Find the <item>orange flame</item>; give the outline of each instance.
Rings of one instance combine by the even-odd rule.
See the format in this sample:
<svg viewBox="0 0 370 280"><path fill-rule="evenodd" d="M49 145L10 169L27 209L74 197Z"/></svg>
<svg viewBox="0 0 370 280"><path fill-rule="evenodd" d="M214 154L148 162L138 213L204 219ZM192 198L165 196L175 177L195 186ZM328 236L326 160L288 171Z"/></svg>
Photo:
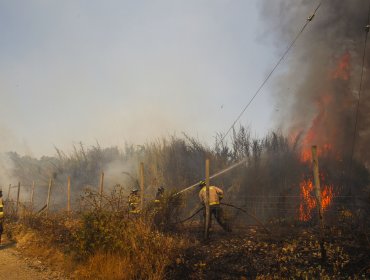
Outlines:
<svg viewBox="0 0 370 280"><path fill-rule="evenodd" d="M347 51L340 59L335 70L333 71L332 76L333 79L339 79L347 81L350 77L350 53Z"/></svg>
<svg viewBox="0 0 370 280"><path fill-rule="evenodd" d="M300 161L308 165L311 161L311 146L315 144L318 145L317 153L319 157L330 154L340 160L340 149L335 145L342 144L335 140L341 138L341 131L338 130L335 122L333 122L333 114L344 110L348 110L352 103L352 98L338 97L333 86L328 86L319 95L315 95L315 105L317 110L317 114L312 120L310 126L308 126L301 143ZM299 219L306 222L312 218L312 211L317 205L314 193L314 185L311 179L304 179L299 183L300 191ZM342 81L347 81L350 79L351 55L347 50L339 59L333 70L328 72L328 79L337 81L332 85ZM332 185L325 184L324 174L320 172L320 178L323 183L321 190L321 206L323 211L327 210L331 203L334 194Z"/></svg>
<svg viewBox="0 0 370 280"><path fill-rule="evenodd" d="M301 200L299 210L299 219L302 221L309 221L312 217L312 211L317 205L315 197L312 195L313 189L313 182L309 179L304 179L300 184L301 195L300 193ZM321 205L323 212L327 209L331 203L333 196L333 187L330 185L326 185L322 188L321 199Z"/></svg>
<svg viewBox="0 0 370 280"><path fill-rule="evenodd" d="M307 163L311 161L311 154L312 156L311 148L309 147L304 147L301 152L300 158L301 162L306 163ZM318 156L321 156L331 151L332 149L332 145L330 144L324 144L324 145L317 148L317 152Z"/></svg>
<svg viewBox="0 0 370 280"><path fill-rule="evenodd" d="M330 185L326 186L324 186L321 196L322 196L322 209L325 210L328 208L331 203L333 196L333 187Z"/></svg>
<svg viewBox="0 0 370 280"><path fill-rule="evenodd" d="M301 197L301 201L299 211L300 211L299 215L299 219L302 221L307 221L311 219L311 212L314 207L315 207L316 203L315 199L311 196L311 193L313 189L313 185L311 180L304 180L300 183Z"/></svg>
<svg viewBox="0 0 370 280"><path fill-rule="evenodd" d="M351 99L342 98L341 103L338 103L338 98L335 92L328 88L315 97L314 103L317 109L317 113L307 130L302 141L302 151L301 160L304 162L308 162L310 153L308 150L312 144L316 144L322 147L322 152L329 149L328 147L332 148L332 144L336 144L335 140L341 132L337 130L335 123L332 123L332 118L333 110L329 108L336 108L335 111L347 110L352 103ZM350 78L350 70L351 58L350 54L347 50L339 59L334 70L329 73L330 79L348 81Z"/></svg>

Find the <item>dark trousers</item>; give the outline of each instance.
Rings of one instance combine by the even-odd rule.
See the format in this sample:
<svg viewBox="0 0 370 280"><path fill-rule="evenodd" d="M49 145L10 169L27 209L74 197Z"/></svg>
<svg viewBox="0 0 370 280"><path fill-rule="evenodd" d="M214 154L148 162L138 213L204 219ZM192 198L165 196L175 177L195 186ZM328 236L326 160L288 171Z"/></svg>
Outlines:
<svg viewBox="0 0 370 280"><path fill-rule="evenodd" d="M1 219L0 222L0 244L2 241L1 236L3 233L3 219Z"/></svg>
<svg viewBox="0 0 370 280"><path fill-rule="evenodd" d="M225 231L230 232L231 232L231 229L224 216L224 214L223 209L219 206L221 205L211 205L210 208L210 220L209 227L211 227L212 221L212 216L214 216L218 223ZM204 207L204 219L205 221L206 212Z"/></svg>

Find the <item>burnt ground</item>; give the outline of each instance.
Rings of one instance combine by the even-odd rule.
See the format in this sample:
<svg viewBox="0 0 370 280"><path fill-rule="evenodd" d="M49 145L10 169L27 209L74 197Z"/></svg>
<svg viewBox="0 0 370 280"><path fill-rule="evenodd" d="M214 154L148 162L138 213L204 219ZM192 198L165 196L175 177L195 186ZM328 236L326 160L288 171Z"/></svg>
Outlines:
<svg viewBox="0 0 370 280"><path fill-rule="evenodd" d="M327 251L327 261L322 263L318 233L314 229L302 226L275 226L268 235L262 228L252 227L236 230L232 233L224 233L219 228L215 228L208 241L202 240L202 230L199 226L189 231L189 238L195 238L196 242L185 252L179 255L172 265L168 268L167 279L370 279L370 253L369 232L351 229L327 228L325 234L325 247Z"/></svg>

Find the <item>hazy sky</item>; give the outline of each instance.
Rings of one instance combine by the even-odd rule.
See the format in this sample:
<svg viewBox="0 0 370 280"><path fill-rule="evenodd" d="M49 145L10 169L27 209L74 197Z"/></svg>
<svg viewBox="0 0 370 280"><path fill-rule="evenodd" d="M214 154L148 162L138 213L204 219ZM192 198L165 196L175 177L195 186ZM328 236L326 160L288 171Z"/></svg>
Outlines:
<svg viewBox="0 0 370 280"><path fill-rule="evenodd" d="M125 141L139 144L154 138L184 132L210 143L217 132L225 132L254 93L277 59L277 49L264 39L266 27L256 0L243 0L129 1L94 1L0 0L0 151L16 150L22 154L37 156L54 154L54 145L67 151L76 143L81 141L90 146L98 141L102 146L123 145ZM263 135L272 127L275 108L271 96L271 90L267 87L243 116L240 122L251 127L256 134Z"/></svg>

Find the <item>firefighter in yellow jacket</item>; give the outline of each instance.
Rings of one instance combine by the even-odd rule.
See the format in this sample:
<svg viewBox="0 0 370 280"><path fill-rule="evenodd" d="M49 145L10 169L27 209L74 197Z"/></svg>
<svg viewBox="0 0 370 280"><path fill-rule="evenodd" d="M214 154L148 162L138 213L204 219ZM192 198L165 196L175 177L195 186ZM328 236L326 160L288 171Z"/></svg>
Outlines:
<svg viewBox="0 0 370 280"><path fill-rule="evenodd" d="M141 202L140 196L138 193L138 189L133 189L130 194L128 199L129 211L130 214L139 214L141 209L140 208L140 200Z"/></svg>
<svg viewBox="0 0 370 280"><path fill-rule="evenodd" d="M161 187L158 187L154 202L155 202L156 205L159 205L160 204L164 197L164 192L165 190L163 186L159 186Z"/></svg>
<svg viewBox="0 0 370 280"><path fill-rule="evenodd" d="M0 245L1 243L1 236L3 233L3 229L4 213L4 208L2 195L2 191L0 189Z"/></svg>
<svg viewBox="0 0 370 280"><path fill-rule="evenodd" d="M209 189L209 197L210 215L215 217L217 221L224 230L231 233L231 229L229 225L226 221L224 217L223 209L220 206L220 201L222 200L223 196L223 190L215 186L210 186ZM206 183L202 180L199 185L200 190L199 193L199 198L203 205L205 204L206 196ZM204 210L204 214L205 216L205 212ZM210 220L210 224L211 226L211 222Z"/></svg>
<svg viewBox="0 0 370 280"><path fill-rule="evenodd" d="M159 229L163 227L164 225L164 219L163 215L164 213L163 209L164 199L164 192L165 190L163 186L159 186L161 187L158 187L157 192L155 196L153 214L153 222L155 226Z"/></svg>

